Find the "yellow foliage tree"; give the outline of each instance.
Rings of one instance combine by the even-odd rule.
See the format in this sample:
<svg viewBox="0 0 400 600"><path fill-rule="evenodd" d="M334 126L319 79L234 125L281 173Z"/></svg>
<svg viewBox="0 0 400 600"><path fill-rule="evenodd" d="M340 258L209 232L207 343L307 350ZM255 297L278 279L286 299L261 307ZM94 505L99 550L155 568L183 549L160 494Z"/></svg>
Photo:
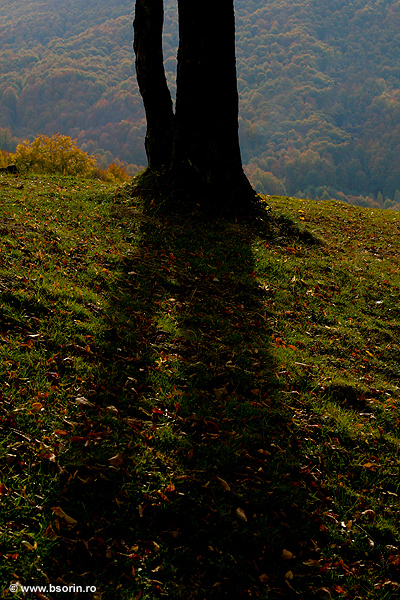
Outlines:
<svg viewBox="0 0 400 600"><path fill-rule="evenodd" d="M129 180L130 176L126 169L124 165L118 165L115 163L111 163L107 169L95 168L92 172L93 177L105 182L112 183L121 182L125 182Z"/></svg>
<svg viewBox="0 0 400 600"><path fill-rule="evenodd" d="M0 150L0 168L2 168L7 167L7 166L10 162L9 158L9 154L8 152L4 150Z"/></svg>
<svg viewBox="0 0 400 600"><path fill-rule="evenodd" d="M88 175L92 172L95 166L95 158L82 151L76 144L76 140L73 140L68 136L58 133L50 137L40 134L31 142L26 140L17 146L13 159L19 170L34 170L39 172L54 173L61 173L64 175L79 175L83 176Z"/></svg>

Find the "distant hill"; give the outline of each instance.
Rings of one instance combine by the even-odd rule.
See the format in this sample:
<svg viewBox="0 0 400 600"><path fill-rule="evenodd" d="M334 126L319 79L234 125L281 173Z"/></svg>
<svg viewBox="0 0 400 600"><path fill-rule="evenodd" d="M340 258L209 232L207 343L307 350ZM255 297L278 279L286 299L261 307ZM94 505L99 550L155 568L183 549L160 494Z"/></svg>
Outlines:
<svg viewBox="0 0 400 600"><path fill-rule="evenodd" d="M240 100L240 130L243 159L253 182L260 191L321 198L332 196L361 204L391 207L400 203L400 3L396 0L310 0L301 3L293 0L236 0L237 20L237 59ZM96 155L103 167L116 158L129 164L145 165L143 141L145 126L144 114L135 79L132 45L132 25L134 6L133 0L34 0L0 1L0 149L11 149L17 138L60 132L75 137L82 148ZM176 19L176 0L167 0L164 39L166 71L173 89L177 40Z"/></svg>
<svg viewBox="0 0 400 600"><path fill-rule="evenodd" d="M400 201L400 151L400 3L395 0L310 0L303 2L288 0L250 0L237 2L238 14L238 68L242 119L241 123L243 156L245 160L285 181L287 193L299 196L322 197L326 192L340 198L339 191L351 196L370 196Z"/></svg>
<svg viewBox="0 0 400 600"><path fill-rule="evenodd" d="M79 0L64 1L60 0L20 0L13 2L0 0L0 41L1 45L0 66L0 127L9 128L15 137L30 137L38 133L51 134L59 131L77 138L82 148L97 155L103 166L116 157L128 163L145 164L143 141L145 126L144 114L135 79L132 47L134 4L129 0L87 0L83 3Z"/></svg>

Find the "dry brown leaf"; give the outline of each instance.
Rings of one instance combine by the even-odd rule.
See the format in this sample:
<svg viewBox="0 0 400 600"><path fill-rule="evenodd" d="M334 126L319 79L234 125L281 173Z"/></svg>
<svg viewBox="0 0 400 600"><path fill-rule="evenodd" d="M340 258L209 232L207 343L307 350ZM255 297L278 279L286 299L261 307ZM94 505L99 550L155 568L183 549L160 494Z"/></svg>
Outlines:
<svg viewBox="0 0 400 600"><path fill-rule="evenodd" d="M268 575L264 574L263 574L259 576L259 579L261 583L266 583L270 580L269 579Z"/></svg>
<svg viewBox="0 0 400 600"><path fill-rule="evenodd" d="M217 398L221 398L222 396L227 394L227 389L225 385L224 387L220 388L213 388L213 391L215 395Z"/></svg>
<svg viewBox="0 0 400 600"><path fill-rule="evenodd" d="M22 542L26 547L29 551L33 551L37 549L37 542L35 542L33 546L30 542L23 540Z"/></svg>
<svg viewBox="0 0 400 600"><path fill-rule="evenodd" d="M71 517L66 514L61 507L52 507L52 509L55 515L62 519L66 521L69 525L74 526L77 524L77 521Z"/></svg>
<svg viewBox="0 0 400 600"><path fill-rule="evenodd" d="M367 517L371 520L375 519L376 517L376 513L371 509L367 509L361 513L361 515Z"/></svg>
<svg viewBox="0 0 400 600"><path fill-rule="evenodd" d="M217 481L218 481L222 488L226 491L230 491L231 489L229 485L226 481L221 478L217 476L216 477Z"/></svg>
<svg viewBox="0 0 400 600"><path fill-rule="evenodd" d="M282 551L281 558L285 560L289 560L293 558L294 558L294 554L289 551L285 549Z"/></svg>
<svg viewBox="0 0 400 600"><path fill-rule="evenodd" d="M269 456L271 456L271 452L267 451L263 449L258 449L258 451L257 452L262 455Z"/></svg>
<svg viewBox="0 0 400 600"><path fill-rule="evenodd" d="M308 559L307 561L303 561L303 564L307 566L314 567L320 566L320 560L314 559Z"/></svg>
<svg viewBox="0 0 400 600"><path fill-rule="evenodd" d="M116 467L120 467L123 463L123 457L121 453L117 453L116 455L109 459L108 460L111 466Z"/></svg>
<svg viewBox="0 0 400 600"><path fill-rule="evenodd" d="M247 517L243 510L242 509L238 507L236 510L236 513L239 518L244 521L247 522Z"/></svg>
<svg viewBox="0 0 400 600"><path fill-rule="evenodd" d="M285 579L288 580L292 580L294 577L293 573L291 572L293 571L288 571L285 575Z"/></svg>
<svg viewBox="0 0 400 600"><path fill-rule="evenodd" d="M93 407L95 406L95 405L84 397L83 396L81 397L77 397L75 400L75 404L78 405Z"/></svg>
<svg viewBox="0 0 400 600"><path fill-rule="evenodd" d="M42 403L38 402L33 402L31 408L33 413L37 413L41 411L43 407Z"/></svg>

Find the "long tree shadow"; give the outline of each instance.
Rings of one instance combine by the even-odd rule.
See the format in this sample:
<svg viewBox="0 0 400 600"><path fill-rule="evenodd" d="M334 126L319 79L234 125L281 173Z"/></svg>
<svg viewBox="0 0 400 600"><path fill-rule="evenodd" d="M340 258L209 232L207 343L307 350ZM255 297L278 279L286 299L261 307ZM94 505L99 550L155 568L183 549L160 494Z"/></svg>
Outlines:
<svg viewBox="0 0 400 600"><path fill-rule="evenodd" d="M315 534L301 510L303 490L296 450L299 442L291 431L289 412L283 401L271 348L270 316L264 300L274 291L258 284L252 247L255 228L248 225L202 219L144 216L121 200L112 206L112 221L115 226L122 221L135 233L133 247L108 268L119 269L117 287L108 291L109 307L105 327L93 344L94 376L83 385L77 408L76 431L60 463L59 491L52 501L79 522L73 525L61 517L47 532L54 539L51 574L61 582L91 581L108 597L158 598L268 597L291 593L284 550L299 553ZM278 235L281 224L275 232L264 228L263 236Z"/></svg>

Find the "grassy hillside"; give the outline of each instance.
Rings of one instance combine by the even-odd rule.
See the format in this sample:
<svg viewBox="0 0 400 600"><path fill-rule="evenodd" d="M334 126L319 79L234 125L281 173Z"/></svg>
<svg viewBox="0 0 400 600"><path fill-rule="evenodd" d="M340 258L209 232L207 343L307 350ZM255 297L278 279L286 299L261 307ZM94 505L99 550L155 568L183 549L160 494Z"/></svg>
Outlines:
<svg viewBox="0 0 400 600"><path fill-rule="evenodd" d="M196 214L178 220L164 214L157 196L139 197L131 184L117 188L73 178L50 176L15 177L0 174L2 198L0 221L1 516L0 536L2 595L8 597L8 584L97 586L84 597L133 599L180 598L358 598L379 600L395 598L400 584L399 477L400 367L399 363L400 281L398 257L400 218L393 212L358 208L334 201L321 203L281 197L267 199L272 208L267 219L251 224L207 220ZM44 590L26 597L56 598L60 595Z"/></svg>

